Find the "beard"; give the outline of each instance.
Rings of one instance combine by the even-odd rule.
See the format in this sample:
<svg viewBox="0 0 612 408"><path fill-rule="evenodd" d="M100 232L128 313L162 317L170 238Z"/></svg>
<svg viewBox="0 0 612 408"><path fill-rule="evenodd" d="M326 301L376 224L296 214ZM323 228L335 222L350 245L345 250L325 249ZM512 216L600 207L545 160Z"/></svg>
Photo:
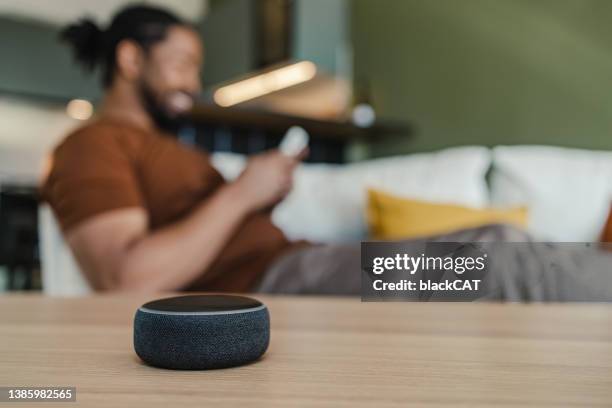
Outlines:
<svg viewBox="0 0 612 408"><path fill-rule="evenodd" d="M181 128L185 127L189 122L188 118L186 114L179 114L171 112L160 100L152 88L146 81L141 81L139 88L139 92L141 101L145 109L159 129L165 132L176 136Z"/></svg>

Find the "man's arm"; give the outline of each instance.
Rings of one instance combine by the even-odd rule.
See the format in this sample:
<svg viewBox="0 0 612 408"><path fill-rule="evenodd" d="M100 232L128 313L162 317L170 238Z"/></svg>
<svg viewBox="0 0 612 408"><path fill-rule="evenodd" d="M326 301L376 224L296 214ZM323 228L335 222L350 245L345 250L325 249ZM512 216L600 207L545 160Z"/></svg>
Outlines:
<svg viewBox="0 0 612 408"><path fill-rule="evenodd" d="M68 231L66 238L79 263L96 288L104 290L123 290L164 291L180 289L204 272L213 262L238 227L250 213L265 207L285 196L291 187L292 172L297 161L274 152L258 156L250 160L245 170L236 182L223 186L212 197L201 204L185 219L152 233L148 229L148 220L146 212L140 208L119 209L98 215Z"/></svg>

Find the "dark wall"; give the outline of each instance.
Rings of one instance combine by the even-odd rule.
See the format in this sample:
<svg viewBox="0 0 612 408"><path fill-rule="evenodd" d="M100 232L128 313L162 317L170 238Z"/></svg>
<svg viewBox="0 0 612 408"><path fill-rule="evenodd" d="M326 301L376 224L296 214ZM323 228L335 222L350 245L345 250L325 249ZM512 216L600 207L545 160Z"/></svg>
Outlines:
<svg viewBox="0 0 612 408"><path fill-rule="evenodd" d="M253 15L255 6L253 0L211 0L209 6L209 11L200 26L200 31L204 40L205 56L203 75L203 82L206 86L229 80L253 70L255 63L254 47L255 41L253 37L255 20Z"/></svg>
<svg viewBox="0 0 612 408"><path fill-rule="evenodd" d="M74 64L68 48L57 41L58 28L41 23L0 17L0 84L0 91L16 92L44 96L72 98L77 97L93 98L99 95L97 79L86 75Z"/></svg>
<svg viewBox="0 0 612 408"><path fill-rule="evenodd" d="M381 115L412 121L419 129L416 139L396 139L372 148L375 155L434 149L450 145L473 144L488 145L534 143L612 150L612 1L602 0L353 0L352 28L355 60L355 76L369 79L375 104Z"/></svg>

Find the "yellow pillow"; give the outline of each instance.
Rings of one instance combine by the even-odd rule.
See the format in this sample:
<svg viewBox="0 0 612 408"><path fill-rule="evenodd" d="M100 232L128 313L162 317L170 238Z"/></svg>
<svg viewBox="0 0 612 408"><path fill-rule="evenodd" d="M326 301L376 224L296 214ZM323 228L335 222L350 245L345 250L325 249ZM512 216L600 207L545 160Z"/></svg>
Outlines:
<svg viewBox="0 0 612 408"><path fill-rule="evenodd" d="M371 235L374 239L387 240L406 238L424 237L439 234L496 223L509 224L525 228L527 224L528 213L526 207L507 209L476 209L457 205L432 203L424 201L402 198L376 190L368 189L368 199L367 216Z"/></svg>

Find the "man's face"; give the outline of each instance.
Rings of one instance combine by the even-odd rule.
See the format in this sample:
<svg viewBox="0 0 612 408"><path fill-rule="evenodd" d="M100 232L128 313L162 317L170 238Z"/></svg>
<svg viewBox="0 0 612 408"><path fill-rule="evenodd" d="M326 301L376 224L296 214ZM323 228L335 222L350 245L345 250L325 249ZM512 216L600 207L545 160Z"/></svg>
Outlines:
<svg viewBox="0 0 612 408"><path fill-rule="evenodd" d="M183 121L187 113L192 109L196 96L201 91L200 72L203 60L202 43L196 32L187 27L177 25L169 28L164 40L152 46L147 54L139 86L143 104L158 126L163 129L174 133Z"/></svg>

